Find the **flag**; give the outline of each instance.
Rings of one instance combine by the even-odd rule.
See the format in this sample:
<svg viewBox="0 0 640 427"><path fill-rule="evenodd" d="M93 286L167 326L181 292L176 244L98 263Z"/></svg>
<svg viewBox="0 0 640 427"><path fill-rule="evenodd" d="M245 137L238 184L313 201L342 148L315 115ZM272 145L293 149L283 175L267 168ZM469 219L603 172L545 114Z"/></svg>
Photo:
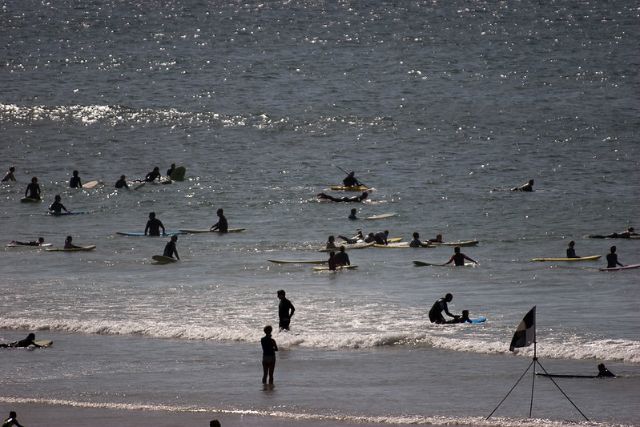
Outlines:
<svg viewBox="0 0 640 427"><path fill-rule="evenodd" d="M535 328L536 318L536 306L534 306L525 316L518 326L513 336L509 350L512 351L516 348L528 346L535 342L536 336Z"/></svg>

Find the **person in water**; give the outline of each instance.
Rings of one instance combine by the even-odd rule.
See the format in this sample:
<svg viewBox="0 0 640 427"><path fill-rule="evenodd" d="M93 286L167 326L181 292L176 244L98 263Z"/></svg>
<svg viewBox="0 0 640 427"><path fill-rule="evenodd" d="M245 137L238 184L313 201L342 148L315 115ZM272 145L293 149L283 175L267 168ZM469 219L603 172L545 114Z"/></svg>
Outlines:
<svg viewBox="0 0 640 427"><path fill-rule="evenodd" d="M25 193L25 197L37 200L41 200L41 191L40 186L39 186L37 177L32 177L31 182L27 187Z"/></svg>
<svg viewBox="0 0 640 427"><path fill-rule="evenodd" d="M429 239L428 242L431 243L443 243L443 238L442 234L437 234L435 238L433 239Z"/></svg>
<svg viewBox="0 0 640 427"><path fill-rule="evenodd" d="M409 246L413 248L428 247L429 247L429 242L422 242L419 238L419 233L414 231L413 235L413 239L410 243Z"/></svg>
<svg viewBox="0 0 640 427"><path fill-rule="evenodd" d="M219 420L215 419L210 421L209 427L221 427L221 424Z"/></svg>
<svg viewBox="0 0 640 427"><path fill-rule="evenodd" d="M43 237L39 237L37 241L22 242L20 241L11 241L12 244L24 246L40 246L45 243L45 239Z"/></svg>
<svg viewBox="0 0 640 427"><path fill-rule="evenodd" d="M368 197L368 192L364 191L361 195L357 196L347 197L348 196L340 197L336 197L329 195L325 193L319 193L317 196L318 199L323 200L327 200L335 202L361 202L365 201Z"/></svg>
<svg viewBox="0 0 640 427"><path fill-rule="evenodd" d="M218 222L215 224L209 229L212 231L217 231L221 233L227 233L228 231L228 223L226 218L223 213L223 209L219 208L216 213L218 217Z"/></svg>
<svg viewBox="0 0 640 427"><path fill-rule="evenodd" d="M348 219L352 220L356 220L358 219L356 215L357 214L357 210L356 208L352 208L348 217Z"/></svg>
<svg viewBox="0 0 640 427"><path fill-rule="evenodd" d="M462 315L451 320L448 320L444 323L448 324L467 323L472 323L471 319L469 317L469 311L467 310L462 310Z"/></svg>
<svg viewBox="0 0 640 427"><path fill-rule="evenodd" d="M374 243L376 242L376 238L374 233L372 232L371 232L364 238L364 242L367 243Z"/></svg>
<svg viewBox="0 0 640 427"><path fill-rule="evenodd" d="M119 179L119 180L116 181L115 186L116 189L120 189L122 188L129 189L129 187L126 180L126 176L125 175L121 175Z"/></svg>
<svg viewBox="0 0 640 427"><path fill-rule="evenodd" d="M627 230L619 233L613 233L605 237L612 238L631 238L631 236L638 236L639 234L635 232L634 228L630 226Z"/></svg>
<svg viewBox="0 0 640 427"><path fill-rule="evenodd" d="M9 416L9 418L5 419L3 422L2 427L14 427L12 426L19 427L24 427L18 422L17 417L17 415L15 411L10 411Z"/></svg>
<svg viewBox="0 0 640 427"><path fill-rule="evenodd" d="M81 188L82 186L81 180L79 176L79 172L75 169L72 173L72 177L70 179L69 184L70 188Z"/></svg>
<svg viewBox="0 0 640 427"><path fill-rule="evenodd" d="M374 234L374 239L376 244L385 245L389 244L388 243L388 239L389 231L387 230L382 231L384 232L379 232Z"/></svg>
<svg viewBox="0 0 640 427"><path fill-rule="evenodd" d="M152 171L147 174L144 181L147 182L152 182L161 178L159 167L156 166Z"/></svg>
<svg viewBox="0 0 640 427"><path fill-rule="evenodd" d="M337 237L345 241L346 243L351 244L356 244L356 243L365 241L365 237L362 232L361 230L357 230L357 234L353 237L351 238L340 235Z"/></svg>
<svg viewBox="0 0 640 427"><path fill-rule="evenodd" d="M172 163L170 167L167 171L166 175L169 177L171 177L171 175L174 171L176 168L176 167L175 163Z"/></svg>
<svg viewBox="0 0 640 427"><path fill-rule="evenodd" d="M173 235L170 239L165 246L163 253L163 256L173 258L174 253L175 254L175 258L179 260L180 259L177 251L176 244L176 243L178 239L177 235Z"/></svg>
<svg viewBox="0 0 640 427"><path fill-rule="evenodd" d="M53 215L61 215L63 209L65 212L69 212L65 206L61 203L61 197L60 195L56 195L54 199L54 201L49 207L49 213Z"/></svg>
<svg viewBox="0 0 640 427"><path fill-rule="evenodd" d="M335 243L335 237L332 235L329 236L325 246L325 249L336 249L337 247L337 245Z"/></svg>
<svg viewBox="0 0 640 427"><path fill-rule="evenodd" d="M336 255L334 251L331 251L329 254L329 258L327 262L328 263L328 267L330 271L335 271L337 267L337 265L335 259L335 255Z"/></svg>
<svg viewBox="0 0 640 427"><path fill-rule="evenodd" d="M338 266L343 266L350 265L350 262L349 257L345 250L345 246L340 246L339 251L336 255L335 253L334 261L337 267Z"/></svg>
<svg viewBox="0 0 640 427"><path fill-rule="evenodd" d="M277 290L277 296L280 301L278 306L279 322L279 326L280 330L289 330L291 318L295 312L295 308L291 301L286 298L286 294L284 290Z"/></svg>
<svg viewBox="0 0 640 427"><path fill-rule="evenodd" d="M578 258L578 256L576 254L574 246L575 246L575 242L574 241L570 241L568 247L566 251L566 257L569 258Z"/></svg>
<svg viewBox="0 0 640 427"><path fill-rule="evenodd" d="M64 249L78 249L82 247L73 244L72 241L72 236L67 236L65 239L64 245Z"/></svg>
<svg viewBox="0 0 640 427"><path fill-rule="evenodd" d="M447 265L453 262L455 266L464 266L465 264L465 260L471 261L472 262L476 264L478 264L476 261L464 254L460 252L460 247L456 246L454 249L454 253L451 257L449 261L448 261L443 265Z"/></svg>
<svg viewBox="0 0 640 427"><path fill-rule="evenodd" d="M596 377L599 378L614 378L617 376L607 369L603 363L599 363L597 367L598 367L598 373Z"/></svg>
<svg viewBox="0 0 640 427"><path fill-rule="evenodd" d="M534 180L532 179L530 179L527 183L518 187L515 187L511 189L511 191L515 191L532 192L533 190Z"/></svg>
<svg viewBox="0 0 640 427"><path fill-rule="evenodd" d="M162 235L166 234L165 228L163 224L160 220L156 218L155 212L149 212L149 218L146 225L144 232L145 235L154 236L160 236L160 228L162 228Z"/></svg>
<svg viewBox="0 0 640 427"><path fill-rule="evenodd" d="M1 182L13 181L14 183L16 180L16 179L14 175L15 171L15 167L11 166L13 167L10 167L8 172L6 173Z"/></svg>
<svg viewBox="0 0 640 427"><path fill-rule="evenodd" d="M24 337L24 339L7 344L0 344L0 347L7 348L24 348L32 346L37 347L42 347L35 342L35 334L31 333L29 333L25 339Z"/></svg>
<svg viewBox="0 0 640 427"><path fill-rule="evenodd" d="M623 267L625 266L619 262L617 256L616 250L616 246L611 246L610 251L610 253L606 255L607 264L607 268L614 268L618 266Z"/></svg>
<svg viewBox="0 0 640 427"><path fill-rule="evenodd" d="M348 173L348 174L343 180L343 186L348 187L358 186L362 185L355 177L355 173L352 171Z"/></svg>
<svg viewBox="0 0 640 427"><path fill-rule="evenodd" d="M273 385L274 381L273 377L276 360L276 355L275 353L278 349L276 342L271 336L273 328L268 324L264 329L265 336L261 340L261 345L263 352L262 364L263 366L263 372L262 383L267 385L267 376L269 379L269 384Z"/></svg>
<svg viewBox="0 0 640 427"><path fill-rule="evenodd" d="M459 318L459 316L451 314L448 309L448 304L452 301L453 297L451 293L447 293L444 297L437 300L433 305L428 313L429 319L431 323L442 324L447 323L442 313L446 313L450 317L455 319Z"/></svg>

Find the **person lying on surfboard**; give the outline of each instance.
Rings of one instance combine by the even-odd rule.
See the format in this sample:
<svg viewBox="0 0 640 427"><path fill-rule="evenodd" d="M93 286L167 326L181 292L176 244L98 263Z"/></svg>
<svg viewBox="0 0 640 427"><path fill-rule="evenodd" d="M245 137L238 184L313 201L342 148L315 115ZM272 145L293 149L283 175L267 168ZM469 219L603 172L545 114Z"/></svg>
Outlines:
<svg viewBox="0 0 640 427"><path fill-rule="evenodd" d="M511 189L511 191L515 191L532 192L533 190L534 180L532 179L530 179L527 183L518 187L515 187Z"/></svg>
<svg viewBox="0 0 640 427"><path fill-rule="evenodd" d="M72 244L72 236L67 236L65 239L64 245L64 249L77 249L82 247Z"/></svg>
<svg viewBox="0 0 640 427"><path fill-rule="evenodd" d="M456 246L454 249L454 253L451 257L449 261L442 265L447 265L451 263L452 262L454 262L455 266L464 266L465 262L465 260L468 260L476 264L477 264L477 262L460 251L460 247Z"/></svg>
<svg viewBox="0 0 640 427"><path fill-rule="evenodd" d="M634 228L633 227L629 227L626 231L619 233L613 233L605 237L614 238L629 238L632 236L638 236L639 234L635 232Z"/></svg>
<svg viewBox="0 0 640 427"><path fill-rule="evenodd" d="M597 367L598 367L598 371L597 378L607 378L607 377L611 378L615 378L617 376L607 369L603 363L599 363Z"/></svg>
<svg viewBox="0 0 640 427"><path fill-rule="evenodd" d="M14 177L15 167L14 168L13 166L9 168L9 170L5 175L1 181L2 182L12 181L15 182L16 180L15 175Z"/></svg>
<svg viewBox="0 0 640 427"><path fill-rule="evenodd" d="M147 222L144 232L145 235L154 236L160 236L160 228L162 228L162 235L166 234L165 228L163 224L160 220L156 218L155 212L149 212L149 219Z"/></svg>
<svg viewBox="0 0 640 427"><path fill-rule="evenodd" d="M41 346L35 343L35 334L31 333L29 333L27 337L24 339L7 344L0 344L0 347L7 348L23 348L31 346L40 347L42 347Z"/></svg>
<svg viewBox="0 0 640 427"><path fill-rule="evenodd" d="M24 246L39 246L45 243L45 239L41 237L39 237L37 241L31 241L27 242L15 241L16 240L11 241L12 244Z"/></svg>
<svg viewBox="0 0 640 427"><path fill-rule="evenodd" d="M166 244L164 249L163 256L173 258L174 253L176 258L176 259L180 259L177 251L176 244L176 243L178 239L177 235L173 235L172 237L171 235L170 241Z"/></svg>
<svg viewBox="0 0 640 427"><path fill-rule="evenodd" d="M447 323L442 313L446 313L450 317L456 319L461 316L451 314L448 309L448 303L452 301L453 297L451 293L447 293L444 298L439 298L433 305L428 313L429 319L431 323L442 324Z"/></svg>
<svg viewBox="0 0 640 427"><path fill-rule="evenodd" d="M27 186L25 193L25 197L32 199L39 200L41 199L41 191L40 186L39 186L37 177L32 177L31 183Z"/></svg>
<svg viewBox="0 0 640 427"><path fill-rule="evenodd" d="M218 217L218 222L215 224L209 229L212 231L217 231L221 233L227 233L228 231L228 223L226 218L223 213L223 209L219 208L216 213Z"/></svg>
<svg viewBox="0 0 640 427"><path fill-rule="evenodd" d="M574 241L570 241L568 247L566 251L566 257L569 258L578 258L578 256L576 254L574 246L575 246L575 242Z"/></svg>
<svg viewBox="0 0 640 427"><path fill-rule="evenodd" d="M369 234L365 237L364 242L367 243L376 242L376 238L374 233L372 231L371 233L367 233Z"/></svg>
<svg viewBox="0 0 640 427"><path fill-rule="evenodd" d="M435 238L434 239L430 239L426 242L433 243L443 243L443 238L442 234L437 234Z"/></svg>
<svg viewBox="0 0 640 427"><path fill-rule="evenodd" d="M382 231L384 232L379 232L374 234L375 243L377 244L386 245L388 244L388 240L389 231L387 230Z"/></svg>
<svg viewBox="0 0 640 427"><path fill-rule="evenodd" d="M625 266L619 262L617 257L616 250L616 246L611 246L610 251L610 253L606 255L607 264L607 268L614 268L618 266L623 267Z"/></svg>
<svg viewBox="0 0 640 427"><path fill-rule="evenodd" d="M352 171L348 173L348 175L343 180L343 185L346 187L350 187L363 185L355 178L355 173Z"/></svg>
<svg viewBox="0 0 640 427"><path fill-rule="evenodd" d="M54 199L54 201L49 207L49 212L52 214L57 215L61 215L63 209L65 212L69 212L65 206L61 203L61 197L60 195L56 195Z"/></svg>
<svg viewBox="0 0 640 427"><path fill-rule="evenodd" d="M69 184L70 188L81 188L82 186L81 180L79 176L79 172L75 169L72 173L72 177L70 179Z"/></svg>
<svg viewBox="0 0 640 427"><path fill-rule="evenodd" d="M125 175L121 175L118 181L116 181L115 186L116 189L120 189L122 188L129 189L129 187L126 181L126 177Z"/></svg>
<svg viewBox="0 0 640 427"><path fill-rule="evenodd" d="M317 198L321 200L327 200L335 202L361 202L365 201L368 197L368 192L364 191L361 195L348 197L346 196L338 198L327 194L322 192L317 195Z"/></svg>
<svg viewBox="0 0 640 427"><path fill-rule="evenodd" d="M158 179L158 181L161 177L159 167L155 166L153 170L147 174L144 180L146 182L152 182Z"/></svg>
<svg viewBox="0 0 640 427"><path fill-rule="evenodd" d="M444 322L447 324L468 323L472 323L471 319L469 317L469 311L467 310L463 310L461 316L457 317L453 317L455 318Z"/></svg>
<svg viewBox="0 0 640 427"><path fill-rule="evenodd" d="M351 238L340 235L337 237L345 241L346 243L351 244L355 244L359 242L365 241L365 237L362 232L361 230L357 230L357 234L353 237Z"/></svg>

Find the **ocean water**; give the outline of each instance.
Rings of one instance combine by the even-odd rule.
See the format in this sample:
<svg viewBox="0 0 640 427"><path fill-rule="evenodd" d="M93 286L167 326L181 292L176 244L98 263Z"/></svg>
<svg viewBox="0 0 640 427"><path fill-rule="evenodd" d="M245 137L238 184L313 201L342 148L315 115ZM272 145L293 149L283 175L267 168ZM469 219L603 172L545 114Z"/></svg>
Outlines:
<svg viewBox="0 0 640 427"><path fill-rule="evenodd" d="M0 241L44 239L59 247L69 234L77 244L97 244L94 252L64 253L5 247L0 260L0 340L13 341L30 331L56 342L51 350L3 352L1 402L56 399L69 405L148 406L170 410L256 411L285 417L399 423L477 423L492 410L529 364L532 348L512 354L507 349L515 327L534 304L538 311L538 353L544 366L559 373L592 374L600 361L623 378L560 382L591 419L606 424L635 424L640 417L636 403L640 391L639 270L599 273L604 261L570 264L529 262L530 258L562 256L571 239L579 255L604 255L615 244L622 264L640 263L640 240L589 240L588 234L606 234L639 225L640 197L638 6L633 2L317 2L92 1L31 2L3 1L0 15L1 167L16 166L18 182L0 186ZM409 239L415 230L424 238L443 233L446 240L480 240L479 245L462 249L480 265L466 268L413 267L412 260L446 262L453 249L366 249L349 252L358 269L334 274L313 272L309 265L275 265L267 259L324 259L318 250L330 235L354 235L357 228ZM179 236L180 263L158 267L150 262L169 239L122 237L116 231L143 231L149 211L155 211L168 229L209 227L222 207L232 227L247 228L242 234ZM276 372L276 392L262 391L259 341L264 324L277 324L277 289L285 289L297 309L290 332L273 335L282 349ZM314 196L344 178L341 169L352 170L373 189L368 204L319 203ZM538 380L533 424L582 419L547 381ZM114 190L117 177L141 178L156 165L164 172L172 162L187 167L186 181L167 185L147 185L136 191ZM447 292L454 294L451 310L489 318L482 326L435 326L426 317L432 303ZM529 384L499 411L497 425L522 425L527 415ZM32 175L38 177L45 197L42 204L18 203ZM68 208L89 214L56 218L44 214L57 193ZM84 180L101 180L96 190L72 190L66 185L74 168ZM353 206L361 218L392 211L398 215L382 221L347 220ZM535 178L533 194L506 191Z"/></svg>

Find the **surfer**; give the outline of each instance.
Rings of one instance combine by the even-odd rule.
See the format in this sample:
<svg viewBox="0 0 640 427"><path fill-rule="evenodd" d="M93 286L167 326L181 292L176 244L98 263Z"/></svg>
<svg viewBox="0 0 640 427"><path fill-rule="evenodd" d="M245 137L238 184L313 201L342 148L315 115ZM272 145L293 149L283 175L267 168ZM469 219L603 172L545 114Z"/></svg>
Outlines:
<svg viewBox="0 0 640 427"><path fill-rule="evenodd" d="M82 247L72 244L72 236L67 236L65 239L64 245L64 249L78 249Z"/></svg>
<svg viewBox="0 0 640 427"><path fill-rule="evenodd" d="M37 241L22 242L20 241L11 241L12 244L24 246L39 246L45 243L45 239L41 237L39 237Z"/></svg>
<svg viewBox="0 0 640 427"><path fill-rule="evenodd" d="M69 184L70 188L81 188L82 186L81 180L79 176L79 172L75 169L72 173L72 177L70 179Z"/></svg>
<svg viewBox="0 0 640 427"><path fill-rule="evenodd" d="M428 242L422 242L419 238L419 233L414 231L413 235L413 239L410 243L409 246L413 248L428 247L430 247L429 246Z"/></svg>
<svg viewBox="0 0 640 427"><path fill-rule="evenodd" d="M345 252L345 246L340 246L339 251L336 255L335 253L334 261L336 265L337 266L341 266L350 265L349 255Z"/></svg>
<svg viewBox="0 0 640 427"><path fill-rule="evenodd" d="M25 197L36 200L40 200L41 198L41 191L40 186L39 186L37 177L32 177L31 182L27 187L25 193Z"/></svg>
<svg viewBox="0 0 640 427"><path fill-rule="evenodd" d="M15 169L15 167L11 166L13 167L10 167L8 172L6 173L1 182L13 181L14 183L16 180L16 179L14 175Z"/></svg>
<svg viewBox="0 0 640 427"><path fill-rule="evenodd" d="M24 427L18 422L17 417L17 415L15 411L10 411L9 418L3 421L2 427L10 427L14 426L19 427Z"/></svg>
<svg viewBox="0 0 640 427"><path fill-rule="evenodd" d="M443 238L442 234L437 234L435 238L433 239L429 239L428 242L431 243L443 243Z"/></svg>
<svg viewBox="0 0 640 427"><path fill-rule="evenodd" d="M365 238L361 230L357 230L357 234L353 237L351 238L340 235L337 237L345 241L346 243L351 244L355 244L359 242L361 242L365 240Z"/></svg>
<svg viewBox="0 0 640 427"><path fill-rule="evenodd" d="M578 256L576 254L574 246L575 246L575 242L574 241L570 241L568 247L566 251L566 257L569 258L578 258Z"/></svg>
<svg viewBox="0 0 640 427"><path fill-rule="evenodd" d="M332 250L329 254L329 260L327 261L329 270L331 271L335 271L337 266L336 264L335 257L335 252L333 251Z"/></svg>
<svg viewBox="0 0 640 427"><path fill-rule="evenodd" d="M217 231L221 233L227 233L228 231L228 223L226 218L223 213L223 208L219 208L216 213L218 217L218 222L211 227L209 231Z"/></svg>
<svg viewBox="0 0 640 427"><path fill-rule="evenodd" d="M0 347L5 348L25 348L30 346L39 347L43 347L35 343L35 334L31 333L29 333L25 339L24 337L24 339L7 344L0 344Z"/></svg>
<svg viewBox="0 0 640 427"><path fill-rule="evenodd" d="M215 419L213 420L211 420L210 423L209 427L221 427L221 424L219 420Z"/></svg>
<svg viewBox="0 0 640 427"><path fill-rule="evenodd" d="M449 261L442 265L447 265L454 261L454 266L464 266L465 264L465 260L468 260L476 264L478 264L476 261L464 254L460 252L460 247L456 246L454 249L454 253L451 257Z"/></svg>
<svg viewBox="0 0 640 427"><path fill-rule="evenodd" d="M428 314L431 323L442 324L446 323L446 321L442 314L444 312L449 316L455 319L459 318L461 316L454 315L449 312L447 304L452 301L453 297L451 293L447 293L444 297L437 300L433 305Z"/></svg>
<svg viewBox="0 0 640 427"><path fill-rule="evenodd" d="M533 190L534 180L532 179L530 179L527 183L518 187L515 187L511 189L511 191L515 191L532 192Z"/></svg>
<svg viewBox="0 0 640 427"><path fill-rule="evenodd" d="M158 181L161 177L159 167L156 166L152 171L147 174L144 180L146 182L152 182L158 179Z"/></svg>
<svg viewBox="0 0 640 427"><path fill-rule="evenodd" d="M457 317L453 317L455 318L444 322L447 324L468 323L472 323L471 319L469 317L469 311L467 310L463 310L461 316Z"/></svg>
<svg viewBox="0 0 640 427"><path fill-rule="evenodd" d="M171 177L171 175L174 171L176 168L176 167L175 163L172 163L170 167L167 171L166 175L169 177Z"/></svg>
<svg viewBox="0 0 640 427"><path fill-rule="evenodd" d="M597 367L598 367L598 371L599 371L596 377L599 378L614 378L617 376L607 369L603 363L599 363Z"/></svg>
<svg viewBox="0 0 640 427"><path fill-rule="evenodd" d="M291 318L295 312L295 308L291 302L291 301L286 298L285 290L277 290L277 296L280 300L278 309L279 319L279 326L280 330L289 330Z"/></svg>
<svg viewBox="0 0 640 427"><path fill-rule="evenodd" d="M625 266L619 262L617 257L616 250L616 246L611 246L610 251L610 253L606 255L607 264L607 268L614 268L618 266L623 267Z"/></svg>
<svg viewBox="0 0 640 427"><path fill-rule="evenodd" d="M382 231L384 232L379 232L374 234L374 239L376 244L385 245L389 244L387 238L388 240L389 231L387 230Z"/></svg>
<svg viewBox="0 0 640 427"><path fill-rule="evenodd" d="M358 219L356 215L357 214L357 210L356 208L352 208L348 217L348 219L352 220L356 220Z"/></svg>
<svg viewBox="0 0 640 427"><path fill-rule="evenodd" d="M176 243L178 238L177 235L173 235L172 237L171 235L170 241L166 244L164 249L163 256L173 258L174 253L175 254L175 258L179 260L180 259L176 248Z"/></svg>
<svg viewBox="0 0 640 427"><path fill-rule="evenodd" d="M120 180L117 180L115 184L115 188L118 189L124 188L129 189L129 187L126 181L126 177L125 175L121 175L119 179Z"/></svg>
<svg viewBox="0 0 640 427"><path fill-rule="evenodd" d="M361 195L357 196L348 197L346 196L338 198L324 193L320 193L316 196L320 200L327 200L335 202L362 202L368 198L368 192L364 191Z"/></svg>
<svg viewBox="0 0 640 427"><path fill-rule="evenodd" d="M629 238L632 236L638 236L639 234L635 232L634 228L630 226L627 230L619 233L613 233L605 237L612 238Z"/></svg>
<svg viewBox="0 0 640 427"><path fill-rule="evenodd" d="M276 342L271 336L273 328L268 324L264 329L265 336L261 340L261 344L263 351L262 366L263 364L263 372L262 383L267 385L267 374L269 378L269 384L273 386L273 376L275 367L276 359L275 353L278 349Z"/></svg>
<svg viewBox="0 0 640 427"><path fill-rule="evenodd" d="M54 201L49 207L49 213L53 215L61 215L63 209L65 212L69 212L66 208L61 202L61 197L60 195L56 195L54 199Z"/></svg>
<svg viewBox="0 0 640 427"><path fill-rule="evenodd" d="M145 235L154 236L160 236L160 228L162 228L162 235L166 234L165 228L163 224L160 220L156 218L155 212L149 212L149 219L147 222L144 232Z"/></svg>
<svg viewBox="0 0 640 427"><path fill-rule="evenodd" d="M355 173L352 171L348 173L348 174L343 180L343 185L346 187L350 187L363 185L355 178Z"/></svg>
<svg viewBox="0 0 640 427"><path fill-rule="evenodd" d="M364 242L367 243L371 243L376 241L375 235L372 231L371 233L367 233L369 234L364 238Z"/></svg>
<svg viewBox="0 0 640 427"><path fill-rule="evenodd" d="M325 249L337 249L337 245L335 243L335 238L333 235L330 235L329 237L328 235L328 239L326 243Z"/></svg>

